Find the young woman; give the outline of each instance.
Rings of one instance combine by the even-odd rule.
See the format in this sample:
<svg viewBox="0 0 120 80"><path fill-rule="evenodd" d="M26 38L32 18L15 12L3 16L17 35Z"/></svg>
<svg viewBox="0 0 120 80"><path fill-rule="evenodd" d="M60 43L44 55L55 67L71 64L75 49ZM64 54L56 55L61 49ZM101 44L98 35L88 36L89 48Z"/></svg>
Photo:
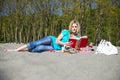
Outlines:
<svg viewBox="0 0 120 80"><path fill-rule="evenodd" d="M75 38L80 37L80 25L78 21L76 20L72 20L69 25L69 30L63 29L65 30L62 30L60 34L57 38L54 36L45 36L45 37L35 41L31 42L28 43L16 49L6 49L6 51L26 51L27 50L31 52L40 52L52 50L61 50L64 45L70 46L70 42L68 42L70 38Z"/></svg>

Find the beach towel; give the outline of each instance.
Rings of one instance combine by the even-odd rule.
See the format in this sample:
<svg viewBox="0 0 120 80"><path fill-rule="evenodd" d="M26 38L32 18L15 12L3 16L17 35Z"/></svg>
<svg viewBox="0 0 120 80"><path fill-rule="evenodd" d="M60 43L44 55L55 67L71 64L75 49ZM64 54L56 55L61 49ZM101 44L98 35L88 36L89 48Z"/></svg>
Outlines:
<svg viewBox="0 0 120 80"><path fill-rule="evenodd" d="M68 50L62 50L64 49L60 50L49 50L49 52L64 53L68 53L73 54L79 53L84 54L88 54L92 52L92 51L90 47L86 47L86 48L81 49L83 50L77 50L73 48Z"/></svg>

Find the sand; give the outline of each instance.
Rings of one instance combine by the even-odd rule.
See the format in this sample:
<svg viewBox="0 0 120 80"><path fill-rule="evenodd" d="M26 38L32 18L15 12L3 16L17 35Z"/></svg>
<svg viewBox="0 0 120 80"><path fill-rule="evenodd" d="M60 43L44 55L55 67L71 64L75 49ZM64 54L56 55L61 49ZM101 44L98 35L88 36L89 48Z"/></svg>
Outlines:
<svg viewBox="0 0 120 80"><path fill-rule="evenodd" d="M2 50L6 48L13 49L14 49L24 44L7 43L5 44L0 44L0 80L120 80L120 54L118 54L119 55L109 55L99 54L99 55L94 53L96 52L94 51L88 54L73 54L58 52L48 52L36 53L26 52L28 51L22 52L3 52ZM118 49L119 53L120 53L120 47L118 47ZM97 48L95 47L94 47L95 49Z"/></svg>

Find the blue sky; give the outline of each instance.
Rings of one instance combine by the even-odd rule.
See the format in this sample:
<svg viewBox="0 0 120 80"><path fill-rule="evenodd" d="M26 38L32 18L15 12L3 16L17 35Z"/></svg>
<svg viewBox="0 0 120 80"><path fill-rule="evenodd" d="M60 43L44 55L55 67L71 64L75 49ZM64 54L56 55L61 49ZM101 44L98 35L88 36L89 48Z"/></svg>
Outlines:
<svg viewBox="0 0 120 80"><path fill-rule="evenodd" d="M53 13L57 15L62 16L63 12L62 10L62 6L69 8L73 7L71 5L71 3L74 1L69 1L68 3L64 5L58 0L51 0L50 4L49 2L50 9L50 13L53 14ZM8 11L12 11L11 12L11 13L16 9L16 5L15 2L11 2L12 4L13 5L9 6L6 4L2 12L2 15L7 16L8 15ZM25 8L26 14L31 14L36 13L36 9L34 8L37 8L33 5L36 5L36 3L35 2L31 4L30 4L28 8L27 6L26 10ZM97 5L95 3L92 3L92 8L93 8ZM57 5L58 7L54 12L54 6ZM37 11L37 13L40 13L42 11ZM21 5L21 7L25 6L23 5L25 4ZM40 3L37 3L38 6L39 4L40 6ZM46 7L42 8L45 9L45 8ZM9 10L9 9L10 9L11 10Z"/></svg>

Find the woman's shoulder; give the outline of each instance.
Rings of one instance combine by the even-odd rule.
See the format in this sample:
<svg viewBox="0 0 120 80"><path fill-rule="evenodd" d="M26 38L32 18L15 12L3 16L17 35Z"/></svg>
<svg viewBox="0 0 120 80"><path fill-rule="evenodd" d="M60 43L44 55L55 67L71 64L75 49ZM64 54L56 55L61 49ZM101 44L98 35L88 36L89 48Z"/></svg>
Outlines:
<svg viewBox="0 0 120 80"><path fill-rule="evenodd" d="M70 31L66 29L62 29L62 33L64 30L64 32L68 32Z"/></svg>
<svg viewBox="0 0 120 80"><path fill-rule="evenodd" d="M69 34L69 30L65 29L64 28L61 32L63 35L68 34Z"/></svg>

